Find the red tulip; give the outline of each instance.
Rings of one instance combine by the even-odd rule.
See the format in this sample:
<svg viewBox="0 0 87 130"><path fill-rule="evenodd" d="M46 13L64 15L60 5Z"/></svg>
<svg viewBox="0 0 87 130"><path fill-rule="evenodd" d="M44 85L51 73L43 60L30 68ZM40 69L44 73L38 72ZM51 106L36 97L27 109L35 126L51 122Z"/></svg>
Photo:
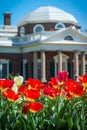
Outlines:
<svg viewBox="0 0 87 130"><path fill-rule="evenodd" d="M43 84L39 81L41 80L30 78L27 80L26 79L26 83L29 89L36 90L37 90L41 89L42 85Z"/></svg>
<svg viewBox="0 0 87 130"><path fill-rule="evenodd" d="M27 102L27 104L26 102L22 108L22 112L23 114L27 114L29 109L29 102Z"/></svg>
<svg viewBox="0 0 87 130"><path fill-rule="evenodd" d="M26 102L22 108L22 113L27 114L29 110L30 111L34 113L38 112L43 109L43 107L42 103L38 102L32 102L34 103L28 102L27 103Z"/></svg>
<svg viewBox="0 0 87 130"><path fill-rule="evenodd" d="M33 90L25 89L23 93L25 97L28 101L33 101L37 99L41 96L41 94L39 90Z"/></svg>
<svg viewBox="0 0 87 130"><path fill-rule="evenodd" d="M2 92L2 95L8 99L8 100L13 102L20 98L20 95L15 93L13 90L9 89L5 90L7 91Z"/></svg>
<svg viewBox="0 0 87 130"><path fill-rule="evenodd" d="M14 82L13 80L5 79L0 79L0 91L2 89L11 88L13 86Z"/></svg>
<svg viewBox="0 0 87 130"><path fill-rule="evenodd" d="M57 97L58 93L57 89L50 87L45 87L44 90L44 94L48 96L49 98L54 99Z"/></svg>
<svg viewBox="0 0 87 130"><path fill-rule="evenodd" d="M43 109L43 107L42 103L38 102L33 102L35 103L30 103L29 108L30 111L36 113L34 112L38 112Z"/></svg>
<svg viewBox="0 0 87 130"><path fill-rule="evenodd" d="M66 83L66 88L69 93L74 96L80 96L84 95L85 92L84 87L77 82L74 81L70 79L70 81L69 79Z"/></svg>
<svg viewBox="0 0 87 130"><path fill-rule="evenodd" d="M68 79L68 72L64 71L60 72L59 71L56 77L58 80L59 84L64 84Z"/></svg>

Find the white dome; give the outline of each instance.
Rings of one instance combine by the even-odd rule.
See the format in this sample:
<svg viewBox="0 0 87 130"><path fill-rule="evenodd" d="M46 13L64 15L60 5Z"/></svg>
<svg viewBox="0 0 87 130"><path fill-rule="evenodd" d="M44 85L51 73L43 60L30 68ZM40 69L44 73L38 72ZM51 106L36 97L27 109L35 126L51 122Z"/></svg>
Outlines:
<svg viewBox="0 0 87 130"><path fill-rule="evenodd" d="M47 22L60 22L67 23L71 23L76 25L77 23L76 19L73 17L74 16L62 10L55 7L47 6L43 6L45 7L41 7L33 11L26 16L20 21L18 25L20 25L28 23L36 23L40 22L38 23Z"/></svg>

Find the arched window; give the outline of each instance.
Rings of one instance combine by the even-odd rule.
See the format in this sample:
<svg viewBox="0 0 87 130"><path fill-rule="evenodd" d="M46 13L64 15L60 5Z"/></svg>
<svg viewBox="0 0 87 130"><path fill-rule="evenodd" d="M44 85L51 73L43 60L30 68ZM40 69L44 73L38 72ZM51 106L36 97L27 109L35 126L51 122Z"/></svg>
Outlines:
<svg viewBox="0 0 87 130"><path fill-rule="evenodd" d="M72 37L68 35L68 36L65 37L64 40L71 40L72 42L73 38Z"/></svg>
<svg viewBox="0 0 87 130"><path fill-rule="evenodd" d="M25 32L25 28L22 26L20 29L20 36L24 36Z"/></svg>
<svg viewBox="0 0 87 130"><path fill-rule="evenodd" d="M55 25L55 29L60 29L65 28L65 25L62 23L58 23Z"/></svg>
<svg viewBox="0 0 87 130"><path fill-rule="evenodd" d="M38 24L34 26L33 31L34 32L40 32L44 31L44 29L43 25L39 24Z"/></svg>

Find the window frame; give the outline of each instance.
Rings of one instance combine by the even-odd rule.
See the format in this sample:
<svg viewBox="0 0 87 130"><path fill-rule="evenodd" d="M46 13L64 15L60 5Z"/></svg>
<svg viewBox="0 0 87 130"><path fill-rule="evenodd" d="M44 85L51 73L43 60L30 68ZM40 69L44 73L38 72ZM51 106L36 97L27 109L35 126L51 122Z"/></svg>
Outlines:
<svg viewBox="0 0 87 130"><path fill-rule="evenodd" d="M27 77L26 68L26 64L28 64L28 63L27 59L23 59L23 71L22 69L23 73L23 77L25 81ZM28 70L27 69L27 71L28 71Z"/></svg>
<svg viewBox="0 0 87 130"><path fill-rule="evenodd" d="M41 79L41 59L37 59L37 77L40 81Z"/></svg>
<svg viewBox="0 0 87 130"><path fill-rule="evenodd" d="M6 72L7 74L4 78L9 78L9 60L1 59L0 60L0 78L3 78L3 68L3 64L6 64Z"/></svg>
<svg viewBox="0 0 87 130"><path fill-rule="evenodd" d="M55 25L55 29L60 29L65 28L65 25L62 23L58 23ZM56 26L61 25L62 27L63 28L59 28Z"/></svg>
<svg viewBox="0 0 87 130"><path fill-rule="evenodd" d="M44 26L40 24L38 24L34 26L33 31L34 33L43 32L44 30ZM43 29L40 31L36 31L37 26L38 27L41 27Z"/></svg>
<svg viewBox="0 0 87 130"><path fill-rule="evenodd" d="M73 41L74 40L72 36L70 35L68 35L64 37L64 40Z"/></svg>
<svg viewBox="0 0 87 130"><path fill-rule="evenodd" d="M22 38L25 34L25 30L24 26L21 26L20 29L20 35Z"/></svg>

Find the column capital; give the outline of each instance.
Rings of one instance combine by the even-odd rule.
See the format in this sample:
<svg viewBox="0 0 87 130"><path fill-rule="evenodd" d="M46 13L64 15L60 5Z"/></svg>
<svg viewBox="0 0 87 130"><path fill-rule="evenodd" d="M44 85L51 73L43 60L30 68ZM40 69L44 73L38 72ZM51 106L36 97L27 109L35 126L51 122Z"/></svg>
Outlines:
<svg viewBox="0 0 87 130"><path fill-rule="evenodd" d="M85 51L81 51L81 54L85 54Z"/></svg>
<svg viewBox="0 0 87 130"><path fill-rule="evenodd" d="M74 50L74 53L78 53L79 54L80 53L79 50Z"/></svg>
<svg viewBox="0 0 87 130"><path fill-rule="evenodd" d="M44 49L39 50L42 52L43 52L47 51Z"/></svg>
<svg viewBox="0 0 87 130"><path fill-rule="evenodd" d="M63 51L61 50L57 50L58 53L61 53Z"/></svg>

